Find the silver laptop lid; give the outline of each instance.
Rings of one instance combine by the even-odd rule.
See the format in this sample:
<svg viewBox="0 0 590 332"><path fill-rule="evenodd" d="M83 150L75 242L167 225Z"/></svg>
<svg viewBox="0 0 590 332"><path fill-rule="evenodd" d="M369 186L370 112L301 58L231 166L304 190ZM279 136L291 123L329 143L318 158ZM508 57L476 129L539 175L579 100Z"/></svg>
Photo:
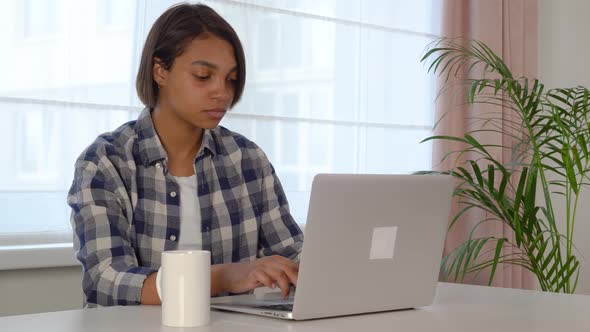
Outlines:
<svg viewBox="0 0 590 332"><path fill-rule="evenodd" d="M448 219L453 188L453 180L451 176L399 175L374 175L318 174L313 181L297 289L295 296L293 315L296 320L418 307L431 304L434 297Z"/></svg>

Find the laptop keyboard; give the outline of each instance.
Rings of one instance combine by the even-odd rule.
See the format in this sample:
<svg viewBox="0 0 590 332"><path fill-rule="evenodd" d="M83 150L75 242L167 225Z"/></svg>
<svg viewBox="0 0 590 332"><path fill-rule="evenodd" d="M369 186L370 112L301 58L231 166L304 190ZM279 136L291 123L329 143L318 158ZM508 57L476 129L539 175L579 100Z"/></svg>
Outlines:
<svg viewBox="0 0 590 332"><path fill-rule="evenodd" d="M261 309L273 310L278 311L286 311L290 312L293 311L293 304L269 304L267 305L260 305L254 306L254 308Z"/></svg>

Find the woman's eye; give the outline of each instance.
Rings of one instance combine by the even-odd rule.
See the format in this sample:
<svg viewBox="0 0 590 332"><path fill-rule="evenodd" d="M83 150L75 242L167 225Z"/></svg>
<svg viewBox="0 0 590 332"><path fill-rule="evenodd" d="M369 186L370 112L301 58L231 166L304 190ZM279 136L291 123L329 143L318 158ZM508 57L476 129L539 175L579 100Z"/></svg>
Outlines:
<svg viewBox="0 0 590 332"><path fill-rule="evenodd" d="M200 80L206 80L210 78L210 75L192 75L196 78Z"/></svg>

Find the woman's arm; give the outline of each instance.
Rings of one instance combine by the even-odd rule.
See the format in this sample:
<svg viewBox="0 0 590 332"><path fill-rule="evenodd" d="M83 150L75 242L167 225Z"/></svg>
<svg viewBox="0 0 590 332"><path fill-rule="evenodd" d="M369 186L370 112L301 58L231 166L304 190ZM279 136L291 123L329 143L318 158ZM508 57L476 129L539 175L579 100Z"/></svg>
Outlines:
<svg viewBox="0 0 590 332"><path fill-rule="evenodd" d="M262 172L260 201L257 202L259 207L261 224L260 225L259 250L258 257L279 255L298 262L303 243L303 234L300 228L293 218L290 213L287 199L279 179L273 167L262 150L258 149Z"/></svg>
<svg viewBox="0 0 590 332"><path fill-rule="evenodd" d="M77 162L74 180L68 196L68 203L72 209L71 221L74 232L74 242L78 260L83 264L83 290L86 296L86 302L89 307L101 306L139 304L144 280L155 271L150 268L140 267L128 235L130 224L125 214L126 204L117 193L126 192L122 181L118 177L118 173L110 161L103 154L100 158L95 150L85 154L90 160L81 159Z"/></svg>

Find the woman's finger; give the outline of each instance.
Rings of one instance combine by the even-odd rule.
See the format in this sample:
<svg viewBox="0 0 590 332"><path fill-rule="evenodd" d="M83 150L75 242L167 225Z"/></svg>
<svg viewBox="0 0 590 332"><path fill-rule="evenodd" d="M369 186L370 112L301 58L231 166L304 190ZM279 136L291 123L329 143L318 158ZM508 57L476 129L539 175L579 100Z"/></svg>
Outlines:
<svg viewBox="0 0 590 332"><path fill-rule="evenodd" d="M283 270L284 274L286 275L290 282L292 284L296 286L297 286L298 272L298 270L291 269L287 268L288 269Z"/></svg>
<svg viewBox="0 0 590 332"><path fill-rule="evenodd" d="M297 285L298 271L298 264L288 259L281 256L276 256L277 258L276 262L281 270L283 271L289 280L289 282L296 286Z"/></svg>
<svg viewBox="0 0 590 332"><path fill-rule="evenodd" d="M257 282L262 284L266 286L266 287L273 288L273 278L266 273L264 269L259 268L254 271L252 275L256 280Z"/></svg>
<svg viewBox="0 0 590 332"><path fill-rule="evenodd" d="M289 279L286 275L283 270L269 267L265 270L266 274L272 278L274 283L278 285L282 292L282 294L285 298L289 293L290 289L290 284Z"/></svg>

